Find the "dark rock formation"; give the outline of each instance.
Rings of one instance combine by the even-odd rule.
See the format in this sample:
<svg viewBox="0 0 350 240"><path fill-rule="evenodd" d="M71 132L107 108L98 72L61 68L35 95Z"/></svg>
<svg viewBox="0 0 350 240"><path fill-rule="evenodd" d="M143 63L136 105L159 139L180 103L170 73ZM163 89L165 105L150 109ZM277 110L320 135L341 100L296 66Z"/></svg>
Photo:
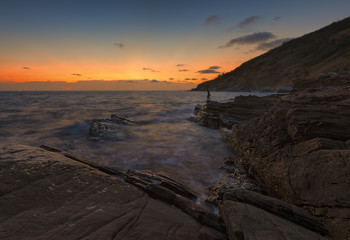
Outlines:
<svg viewBox="0 0 350 240"><path fill-rule="evenodd" d="M249 204L227 200L225 200L220 210L221 211L225 222L227 226L227 230L230 240L242 240L246 239L259 240L263 239L266 240L278 240L282 239L291 240L299 240L303 239L312 240L325 240L327 239L313 232L294 223Z"/></svg>
<svg viewBox="0 0 350 240"><path fill-rule="evenodd" d="M275 215L295 223L305 228L320 234L323 235L329 235L328 231L319 220L312 216L305 210L296 206L274 198L267 196L262 195L258 193L247 190L237 189L225 194L224 197L224 201L228 200L238 202L245 203L256 207Z"/></svg>
<svg viewBox="0 0 350 240"><path fill-rule="evenodd" d="M208 101L202 106L198 105L195 107L194 116L191 117L190 120L197 122L201 125L207 127L216 129L220 127L231 128L233 124L242 123L246 123L250 120L256 117L260 116L272 106L274 102L278 99L279 95L271 95L263 97L253 96L237 96L233 102L222 103L214 101Z"/></svg>
<svg viewBox="0 0 350 240"><path fill-rule="evenodd" d="M130 137L130 132L127 126L127 125L131 125L135 123L131 120L130 120L123 116L115 115L117 114L112 114L110 119L93 119L89 130L89 134L93 140L99 141L104 140L110 140L115 141L124 140Z"/></svg>
<svg viewBox="0 0 350 240"><path fill-rule="evenodd" d="M226 238L223 233L200 223L192 217L162 201L149 197L145 192L122 180L126 174L91 163L86 163L81 159L63 156L65 153L56 149L57 153L38 148L19 145L17 146L0 146L0 239L153 239L208 239L217 240ZM169 190L151 183L149 192L162 192L161 197L167 190L170 197L179 196ZM197 216L203 221L212 221L210 215ZM178 202L188 208L195 208L191 204ZM118 177L112 176L113 172Z"/></svg>
<svg viewBox="0 0 350 240"><path fill-rule="evenodd" d="M257 192L264 193L266 192L265 188L260 183L253 179L246 176L245 172L237 168L234 163L233 159L227 157L223 162L220 167L226 174L218 181L209 187L209 196L207 200L208 203L218 205L223 199L224 194L232 191L238 189L245 189Z"/></svg>
<svg viewBox="0 0 350 240"><path fill-rule="evenodd" d="M179 183L168 177L149 171L145 171L129 170L127 174L126 181L134 185L139 187L149 194L155 198L160 199L183 210L185 212L196 219L201 223L215 229L219 231L225 231L220 217L202 206L198 205L191 199L197 196L189 189L185 186Z"/></svg>
<svg viewBox="0 0 350 240"><path fill-rule="evenodd" d="M240 158L240 165L245 168L248 175L253 176L265 185L272 194L286 201L303 207L322 220L335 239L345 239L350 237L350 194L348 190L350 186L350 149L348 144L350 137L350 89L346 87L338 88L324 88L318 89L313 89L284 96L268 111L262 116L252 120L248 123L233 126L229 142L230 146Z"/></svg>
<svg viewBox="0 0 350 240"><path fill-rule="evenodd" d="M127 173L129 182L133 182L135 181L135 177L137 178L136 183L138 183L140 179L141 180L149 185L153 184L157 184L163 187L167 188L175 193L187 198L191 199L195 199L197 198L197 194L195 193L190 189L186 186L176 181L168 176L150 171L151 170L142 170L140 171L132 169L129 169Z"/></svg>

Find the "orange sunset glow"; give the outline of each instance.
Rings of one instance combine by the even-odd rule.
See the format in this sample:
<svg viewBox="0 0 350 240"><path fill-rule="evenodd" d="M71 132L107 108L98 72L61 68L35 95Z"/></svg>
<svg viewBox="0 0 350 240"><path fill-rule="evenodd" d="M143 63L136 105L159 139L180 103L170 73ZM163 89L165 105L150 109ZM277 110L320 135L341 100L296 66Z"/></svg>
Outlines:
<svg viewBox="0 0 350 240"><path fill-rule="evenodd" d="M331 6L311 6L323 17L309 19L309 15L299 11L297 4L289 6L275 2L274 9L268 8L262 3L257 3L253 6L242 4L236 5L229 1L218 3L197 4L193 1L184 5L177 3L148 3L141 1L133 3L123 3L117 2L99 6L89 2L85 4L62 2L54 2L42 4L30 4L24 1L19 9L16 4L10 4L1 11L0 20L1 37L0 42L0 90L17 90L14 86L19 83L44 82L61 82L72 83L82 81L147 81L168 83L168 90L187 90L204 81L215 79L220 74L231 71L244 62L265 52L283 42L302 35L339 18L339 8L336 16L322 14L326 9L330 11ZM299 13L297 18L290 14L292 12ZM153 88L157 91L157 84L153 84Z"/></svg>

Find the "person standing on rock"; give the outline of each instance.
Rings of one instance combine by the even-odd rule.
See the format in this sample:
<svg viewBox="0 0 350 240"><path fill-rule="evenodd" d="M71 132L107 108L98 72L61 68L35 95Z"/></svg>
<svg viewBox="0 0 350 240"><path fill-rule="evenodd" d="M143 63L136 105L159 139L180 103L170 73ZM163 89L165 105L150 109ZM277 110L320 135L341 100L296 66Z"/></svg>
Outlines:
<svg viewBox="0 0 350 240"><path fill-rule="evenodd" d="M209 89L207 88L206 87L207 93L207 101L210 101L210 95L211 97Z"/></svg>

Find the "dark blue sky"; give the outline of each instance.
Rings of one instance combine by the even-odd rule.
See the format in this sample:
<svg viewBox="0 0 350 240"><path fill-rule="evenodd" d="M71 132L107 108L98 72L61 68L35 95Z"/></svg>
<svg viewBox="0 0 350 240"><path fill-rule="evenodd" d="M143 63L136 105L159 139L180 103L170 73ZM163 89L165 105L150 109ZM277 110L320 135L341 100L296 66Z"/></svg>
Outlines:
<svg viewBox="0 0 350 240"><path fill-rule="evenodd" d="M275 1L271 0L233 1L220 0L212 1L172 1L162 0L88 1L72 0L68 1L16 0L2 0L0 10L0 81L63 80L70 81L96 79L150 79L180 81L200 82L191 79L211 79L218 73L231 70L243 62L268 50L268 46L275 46L291 38L297 37L349 16L350 0ZM204 75L210 66L219 66L221 68ZM188 71L179 71L176 64L185 64Z"/></svg>

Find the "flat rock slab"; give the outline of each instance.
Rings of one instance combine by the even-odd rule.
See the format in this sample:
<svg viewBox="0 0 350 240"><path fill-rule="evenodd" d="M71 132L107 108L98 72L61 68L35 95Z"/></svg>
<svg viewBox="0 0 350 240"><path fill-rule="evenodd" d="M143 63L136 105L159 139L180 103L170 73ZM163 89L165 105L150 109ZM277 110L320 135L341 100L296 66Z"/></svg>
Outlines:
<svg viewBox="0 0 350 240"><path fill-rule="evenodd" d="M220 208L225 222L230 240L242 240L246 239L253 240L278 240L282 239L287 240L322 240L320 239L327 240L323 237L296 224L265 211L254 206L244 203L225 200Z"/></svg>
<svg viewBox="0 0 350 240"><path fill-rule="evenodd" d="M20 145L15 146L0 146L0 239L153 239L226 239L223 234L211 228L204 226L187 214L161 201L151 198L141 190L132 185L84 164L76 162L56 153L49 152L43 149Z"/></svg>

